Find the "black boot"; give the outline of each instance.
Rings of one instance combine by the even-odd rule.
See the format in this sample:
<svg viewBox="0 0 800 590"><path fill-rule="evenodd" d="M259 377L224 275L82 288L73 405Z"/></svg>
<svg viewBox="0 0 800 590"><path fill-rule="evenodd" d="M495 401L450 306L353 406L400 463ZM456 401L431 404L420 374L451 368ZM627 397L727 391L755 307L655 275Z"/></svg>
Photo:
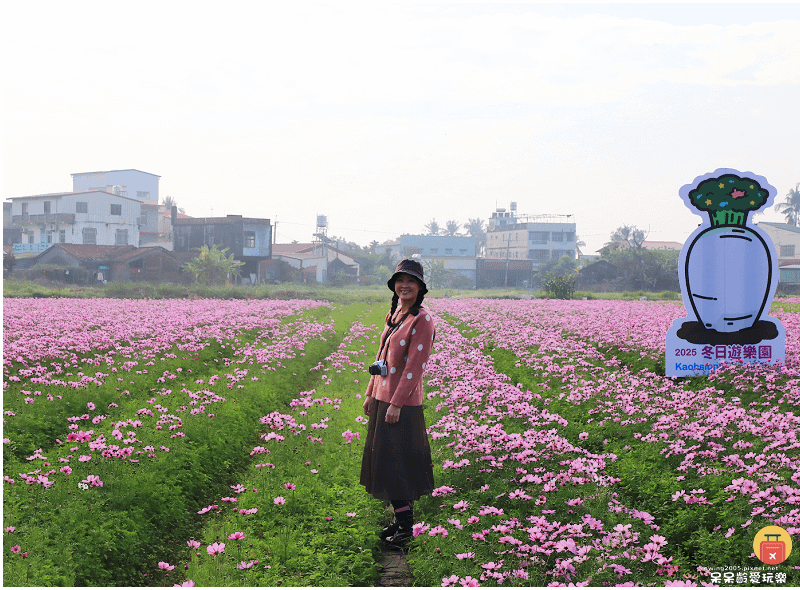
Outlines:
<svg viewBox="0 0 800 590"><path fill-rule="evenodd" d="M386 527L384 527L380 533L381 540L385 540L390 537L397 533L400 525L396 518L391 524Z"/></svg>
<svg viewBox="0 0 800 590"><path fill-rule="evenodd" d="M398 527L397 532L385 539L387 545L398 548L404 547L413 536L413 513L411 507L407 510L396 513L396 520Z"/></svg>

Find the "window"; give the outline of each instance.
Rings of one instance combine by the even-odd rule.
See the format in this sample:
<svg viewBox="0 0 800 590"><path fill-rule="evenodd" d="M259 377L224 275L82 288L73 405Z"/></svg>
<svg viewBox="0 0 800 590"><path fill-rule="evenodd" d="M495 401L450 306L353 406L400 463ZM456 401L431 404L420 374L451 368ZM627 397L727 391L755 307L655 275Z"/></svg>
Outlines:
<svg viewBox="0 0 800 590"><path fill-rule="evenodd" d="M529 259L536 261L543 261L548 259L548 250L529 250Z"/></svg>
<svg viewBox="0 0 800 590"><path fill-rule="evenodd" d="M82 231L82 244L96 245L96 238L97 230L94 228L84 228Z"/></svg>
<svg viewBox="0 0 800 590"><path fill-rule="evenodd" d="M564 242L564 232L553 232L552 234L552 238L551 238L553 242Z"/></svg>
<svg viewBox="0 0 800 590"><path fill-rule="evenodd" d="M51 211L51 202L49 201L44 201L43 206L44 204L44 212L45 214L49 214Z"/></svg>
<svg viewBox="0 0 800 590"><path fill-rule="evenodd" d="M149 200L150 196L150 195L149 191L137 191L137 199L142 199Z"/></svg>
<svg viewBox="0 0 800 590"><path fill-rule="evenodd" d="M28 209L28 203L23 203L21 204L22 208L22 214L23 218L27 217L29 212Z"/></svg>
<svg viewBox="0 0 800 590"><path fill-rule="evenodd" d="M571 242L575 241L575 232L566 232L565 235L565 239L567 242Z"/></svg>
<svg viewBox="0 0 800 590"><path fill-rule="evenodd" d="M546 244L548 240L549 234L548 232L529 232L529 242L536 244Z"/></svg>
<svg viewBox="0 0 800 590"><path fill-rule="evenodd" d="M65 234L66 234L65 230L59 230L59 243L65 243L66 241Z"/></svg>
<svg viewBox="0 0 800 590"><path fill-rule="evenodd" d="M76 213L88 213L88 202L76 202Z"/></svg>
<svg viewBox="0 0 800 590"><path fill-rule="evenodd" d="M795 257L795 245L780 245L780 257Z"/></svg>
<svg viewBox="0 0 800 590"><path fill-rule="evenodd" d="M147 211L142 211L139 223L139 225L146 226L148 222L148 215Z"/></svg>
<svg viewBox="0 0 800 590"><path fill-rule="evenodd" d="M445 255L448 256L452 256L453 254L453 249L451 248L446 248L445 251Z"/></svg>
<svg viewBox="0 0 800 590"><path fill-rule="evenodd" d="M255 248L255 232L249 231L244 233L244 248Z"/></svg>
<svg viewBox="0 0 800 590"><path fill-rule="evenodd" d="M115 245L128 245L128 230L117 229L115 239Z"/></svg>
<svg viewBox="0 0 800 590"><path fill-rule="evenodd" d="M50 244L54 242L54 238L55 232L54 230L47 230L46 235L46 243Z"/></svg>
<svg viewBox="0 0 800 590"><path fill-rule="evenodd" d="M30 232L28 235L28 242L29 244L33 244L34 242L34 237L35 237L33 232Z"/></svg>
<svg viewBox="0 0 800 590"><path fill-rule="evenodd" d="M110 207L110 214L113 215L122 215L122 205L120 204L111 204Z"/></svg>
<svg viewBox="0 0 800 590"><path fill-rule="evenodd" d="M437 255L438 253L438 248L431 248L430 250L430 254L433 255Z"/></svg>
<svg viewBox="0 0 800 590"><path fill-rule="evenodd" d="M460 248L460 255L462 256L466 256L467 252L467 249L462 248L461 250Z"/></svg>

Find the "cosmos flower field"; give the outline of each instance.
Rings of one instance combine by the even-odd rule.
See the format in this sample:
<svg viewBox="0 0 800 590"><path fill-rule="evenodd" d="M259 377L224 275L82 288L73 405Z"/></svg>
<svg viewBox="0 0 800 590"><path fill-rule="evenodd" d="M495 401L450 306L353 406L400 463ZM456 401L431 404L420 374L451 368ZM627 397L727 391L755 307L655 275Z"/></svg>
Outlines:
<svg viewBox="0 0 800 590"><path fill-rule="evenodd" d="M362 398L386 308L362 303L336 306L318 301L126 300L5 299L3 313L4 585L284 585L331 586L376 584L380 544L375 533L391 515L358 486L361 444L366 432ZM664 302L438 299L427 302L437 324L436 344L428 366L425 409L434 456L436 491L415 504L416 527L408 558L417 586L710 585L713 568L762 566L752 554L754 533L771 523L800 534L800 341L800 300L784 300L772 309L787 330L785 367L728 367L710 376L675 380L663 377L664 334L674 318L684 316L682 305ZM800 581L798 551L775 570L737 580L738 585L797 585Z"/></svg>

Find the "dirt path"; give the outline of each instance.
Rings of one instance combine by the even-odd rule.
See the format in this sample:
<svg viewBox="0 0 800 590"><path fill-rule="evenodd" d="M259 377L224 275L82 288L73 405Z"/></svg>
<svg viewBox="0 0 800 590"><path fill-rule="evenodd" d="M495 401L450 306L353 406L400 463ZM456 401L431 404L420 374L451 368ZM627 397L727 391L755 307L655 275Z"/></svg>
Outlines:
<svg viewBox="0 0 800 590"><path fill-rule="evenodd" d="M381 587L388 587L409 586L413 586L413 577L407 564L405 554L403 551L397 549L385 548L383 552L383 556L380 563L381 573L380 581L375 585Z"/></svg>

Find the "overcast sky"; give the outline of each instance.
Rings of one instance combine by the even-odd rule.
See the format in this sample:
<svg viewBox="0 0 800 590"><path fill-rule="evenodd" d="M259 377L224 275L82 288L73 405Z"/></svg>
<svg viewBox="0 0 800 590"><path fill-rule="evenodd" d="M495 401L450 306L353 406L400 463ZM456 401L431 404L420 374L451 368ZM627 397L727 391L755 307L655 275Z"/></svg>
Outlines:
<svg viewBox="0 0 800 590"><path fill-rule="evenodd" d="M351 3L321 4L293 3L79 2L17 3L4 9L3 30L3 198L72 190L70 173L133 168L160 175L160 196L172 195L190 216L239 214L276 220L278 242L311 241L317 214L328 215L329 233L364 245L422 231L429 221L488 219L494 210L515 201L523 214L571 214L588 253L599 249L616 227L628 223L649 231L649 239L683 242L701 220L683 205L677 190L697 176L724 166L761 174L778 190L776 204L800 181L800 4L606 4ZM773 210L756 219L783 221Z"/></svg>

